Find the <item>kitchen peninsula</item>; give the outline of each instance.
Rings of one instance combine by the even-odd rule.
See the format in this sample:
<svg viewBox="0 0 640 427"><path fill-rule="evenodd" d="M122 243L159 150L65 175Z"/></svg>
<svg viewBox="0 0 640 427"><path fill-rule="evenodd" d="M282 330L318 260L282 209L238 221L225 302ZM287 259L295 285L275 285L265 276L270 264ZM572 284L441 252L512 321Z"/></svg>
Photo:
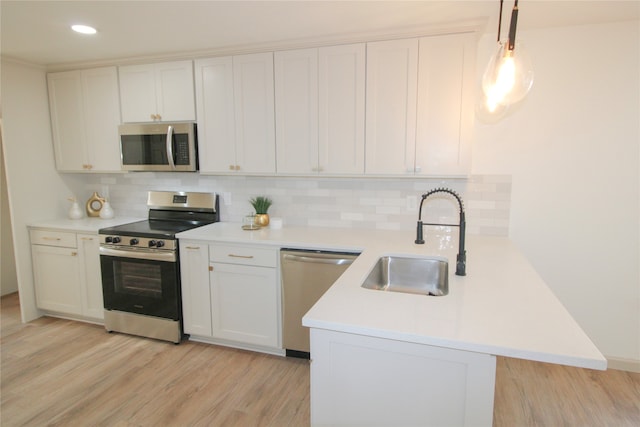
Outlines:
<svg viewBox="0 0 640 427"><path fill-rule="evenodd" d="M203 242L251 245L262 247L361 251L361 255L304 317L303 324L311 329L311 398L312 424L324 425L357 424L384 424L391 420L413 423L418 419L442 424L475 425L491 425L495 376L495 356L504 356L602 370L606 369L606 360L511 241L501 237L467 236L467 277L455 276L449 268L449 295L440 297L384 292L362 288L361 284L379 258L386 255L446 256L451 266L456 255L457 230L425 229L426 245L415 245L412 231L392 231L291 227L275 230L244 231L236 223L218 223L178 234L182 242Z"/></svg>

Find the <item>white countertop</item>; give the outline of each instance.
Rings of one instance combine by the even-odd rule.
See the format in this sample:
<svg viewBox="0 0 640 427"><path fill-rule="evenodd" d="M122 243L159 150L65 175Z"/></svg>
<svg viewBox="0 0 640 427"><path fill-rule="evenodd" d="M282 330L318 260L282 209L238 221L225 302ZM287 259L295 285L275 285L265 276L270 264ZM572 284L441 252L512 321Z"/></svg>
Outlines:
<svg viewBox="0 0 640 427"><path fill-rule="evenodd" d="M607 361L512 242L506 238L496 237L466 236L467 277L455 276L455 258L457 251L457 227L452 230L424 227L426 245L415 245L415 232L324 228L287 227L277 230L266 228L255 231L243 231L238 223L217 223L177 234L179 239L261 244L282 247L363 251L361 255L303 318L304 326L502 356L604 370ZM443 256L449 258L449 295L438 297L371 290L360 286L380 256L390 254L410 254Z"/></svg>
<svg viewBox="0 0 640 427"><path fill-rule="evenodd" d="M47 229L63 231L90 233L97 233L99 229L143 220L146 218L116 217L109 219L104 219L97 217L86 217L79 219L56 219L44 221L40 221L28 224L28 227L32 229Z"/></svg>

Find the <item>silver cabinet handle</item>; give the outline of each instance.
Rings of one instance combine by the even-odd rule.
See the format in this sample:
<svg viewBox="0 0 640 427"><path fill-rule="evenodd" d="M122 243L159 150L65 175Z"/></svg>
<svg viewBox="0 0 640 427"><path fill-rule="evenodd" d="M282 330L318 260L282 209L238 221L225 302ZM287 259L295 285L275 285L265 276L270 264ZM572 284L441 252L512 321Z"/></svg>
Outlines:
<svg viewBox="0 0 640 427"><path fill-rule="evenodd" d="M286 254L282 257L286 260L309 263L327 264L338 265L349 265L353 263L353 259L341 258L324 258L308 256L304 256L288 254Z"/></svg>
<svg viewBox="0 0 640 427"><path fill-rule="evenodd" d="M248 256L232 254L228 254L228 257L239 258L248 259L252 259L255 257L253 256Z"/></svg>
<svg viewBox="0 0 640 427"><path fill-rule="evenodd" d="M176 169L173 154L173 126L168 126L166 144L167 156L169 164L174 171Z"/></svg>

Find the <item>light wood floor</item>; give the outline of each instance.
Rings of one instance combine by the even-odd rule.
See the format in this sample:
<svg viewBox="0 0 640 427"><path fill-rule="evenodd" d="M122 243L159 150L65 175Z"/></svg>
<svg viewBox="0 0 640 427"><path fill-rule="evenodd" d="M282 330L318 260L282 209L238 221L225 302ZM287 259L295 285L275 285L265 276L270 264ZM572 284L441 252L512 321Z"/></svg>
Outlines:
<svg viewBox="0 0 640 427"><path fill-rule="evenodd" d="M17 294L1 298L1 346L0 421L1 427L54 425L70 426L309 426L309 365L307 361L279 357L190 342L178 345L119 334L107 334L101 326L53 318L43 318L21 325ZM498 358L494 426L640 426L640 375L611 370L603 372L509 359Z"/></svg>

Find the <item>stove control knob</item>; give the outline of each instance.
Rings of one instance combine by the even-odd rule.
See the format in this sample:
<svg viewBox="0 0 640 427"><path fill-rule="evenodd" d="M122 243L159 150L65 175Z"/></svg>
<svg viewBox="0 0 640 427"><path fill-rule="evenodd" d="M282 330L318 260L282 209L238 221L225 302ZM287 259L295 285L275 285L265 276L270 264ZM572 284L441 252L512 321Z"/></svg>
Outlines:
<svg viewBox="0 0 640 427"><path fill-rule="evenodd" d="M116 236L112 238L112 243L116 244L121 242L121 238L117 236Z"/></svg>
<svg viewBox="0 0 640 427"><path fill-rule="evenodd" d="M153 247L157 245L157 244L156 240L149 240L148 245L149 247Z"/></svg>
<svg viewBox="0 0 640 427"><path fill-rule="evenodd" d="M139 241L137 238L132 238L129 243L131 244L129 245L136 245L140 242Z"/></svg>
<svg viewBox="0 0 640 427"><path fill-rule="evenodd" d="M107 236L106 238L105 236L105 243L111 243L113 242L113 238L111 236Z"/></svg>
<svg viewBox="0 0 640 427"><path fill-rule="evenodd" d="M159 240L158 242L157 240L156 247L158 247L159 248L164 246L165 244L165 242L161 240Z"/></svg>

